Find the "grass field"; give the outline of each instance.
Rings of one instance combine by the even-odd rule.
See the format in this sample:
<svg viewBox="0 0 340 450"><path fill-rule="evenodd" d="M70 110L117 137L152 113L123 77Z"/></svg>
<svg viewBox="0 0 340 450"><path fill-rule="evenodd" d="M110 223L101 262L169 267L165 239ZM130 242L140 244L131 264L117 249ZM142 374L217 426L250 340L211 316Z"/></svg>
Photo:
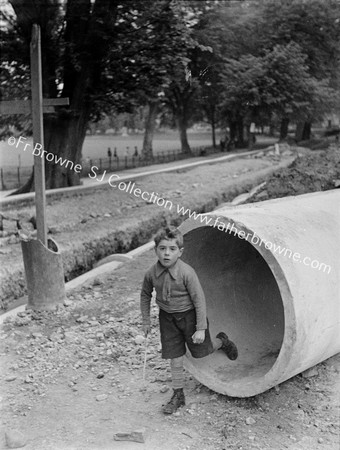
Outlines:
<svg viewBox="0 0 340 450"><path fill-rule="evenodd" d="M135 151L136 146L140 155L143 137L142 135L136 135L127 137L104 135L106 136L87 136L83 146L82 175L86 176L91 167L95 165L102 170L114 171L144 165L140 159L133 156ZM16 145L11 146L5 141L0 142L0 159L1 165L0 188L1 191L16 189L23 185L29 177L32 171L33 163L32 146L27 148L25 153L23 149L26 143L33 143L28 139L24 143L20 143L16 149ZM156 135L153 144L153 153L155 157L154 163L163 163L184 158L180 153L180 143L176 132L172 133ZM193 152L197 157L199 154L199 149L203 147L210 148L212 147L211 137L210 133L188 133L189 143ZM263 136L258 136L257 142L254 148L260 148L273 144L276 140L275 138ZM113 156L115 148L119 159L112 157L110 162L107 153L110 147ZM217 134L217 143L221 137ZM219 148L215 149L218 153Z"/></svg>
<svg viewBox="0 0 340 450"><path fill-rule="evenodd" d="M143 140L143 134L125 137L109 135L86 136L83 148L83 158L106 158L109 146L112 152L116 146L118 156L123 157L128 147L131 156L137 146L139 152L141 151ZM21 143L17 147L8 145L7 141L0 141L0 163L1 167L33 166L32 147L27 147L27 151L23 151L25 144ZM166 134L156 134L153 143L153 148L154 154L164 151L180 149L180 141L178 136L178 132L173 131ZM211 133L188 133L189 144L193 147L204 146L208 146L212 145ZM25 142L32 144L32 139L28 137ZM219 140L219 135L216 139Z"/></svg>
<svg viewBox="0 0 340 450"><path fill-rule="evenodd" d="M0 165L2 170L0 186L0 190L16 189L26 181L30 175L33 166L32 143L32 139L28 138L24 143L17 143L12 146L6 141L0 141ZM110 148L113 155L115 148L119 159L121 169L125 163L125 158L128 153L128 167L133 165L132 157L136 146L140 155L143 141L143 135L133 135L125 137L112 135L98 135L96 136L86 136L83 148L83 167L89 166L89 160L91 164L101 165L101 160L108 160L108 148ZM165 134L156 133L153 143L153 151L154 155L164 155L164 159L156 162L165 162L168 158L166 154L180 151L180 142L177 131L173 131ZM212 145L212 141L211 134L206 132L199 132L193 133L189 132L188 137L189 143L192 148ZM25 143L31 144L24 153ZM219 141L219 134L216 139ZM117 167L112 163L113 168Z"/></svg>

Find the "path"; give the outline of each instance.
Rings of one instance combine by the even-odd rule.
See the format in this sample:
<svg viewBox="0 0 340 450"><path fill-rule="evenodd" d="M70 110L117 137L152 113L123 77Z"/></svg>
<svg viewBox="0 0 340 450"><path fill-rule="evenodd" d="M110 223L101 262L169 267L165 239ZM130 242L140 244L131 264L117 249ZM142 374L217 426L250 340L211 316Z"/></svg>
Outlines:
<svg viewBox="0 0 340 450"><path fill-rule="evenodd" d="M220 162L233 160L256 154L265 151L270 151L263 148L263 150L256 150L249 152L241 152L220 156L216 154L212 156L188 158L184 161L175 161L163 164L156 164L146 167L141 167L117 172L120 181L123 181L140 178L150 175L168 172L210 164L216 164ZM106 174L103 179L101 174L98 176L99 180L88 177L82 178L82 185L73 187L55 189L51 189L45 192L47 197L54 197L59 196L63 193L69 195L84 192L89 189L94 189L102 187L108 184L108 181L113 172ZM0 191L0 206L6 207L15 203L20 203L26 201L34 201L34 193L27 193L8 197L8 195L15 191ZM94 172L90 174L94 177Z"/></svg>

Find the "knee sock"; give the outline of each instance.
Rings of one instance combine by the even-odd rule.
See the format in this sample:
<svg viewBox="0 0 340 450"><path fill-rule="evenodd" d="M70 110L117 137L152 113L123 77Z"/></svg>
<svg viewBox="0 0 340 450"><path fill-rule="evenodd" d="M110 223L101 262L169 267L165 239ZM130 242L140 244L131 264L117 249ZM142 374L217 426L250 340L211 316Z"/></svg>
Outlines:
<svg viewBox="0 0 340 450"><path fill-rule="evenodd" d="M171 359L170 363L172 382L173 389L182 389L184 385L184 374L183 361L183 357L178 357L180 358Z"/></svg>

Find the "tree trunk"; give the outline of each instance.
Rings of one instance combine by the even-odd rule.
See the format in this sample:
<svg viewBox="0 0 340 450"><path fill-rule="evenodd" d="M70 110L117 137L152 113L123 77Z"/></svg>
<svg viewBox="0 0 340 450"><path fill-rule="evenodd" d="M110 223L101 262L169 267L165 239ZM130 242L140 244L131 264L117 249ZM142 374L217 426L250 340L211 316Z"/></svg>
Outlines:
<svg viewBox="0 0 340 450"><path fill-rule="evenodd" d="M65 21L62 34L65 47L62 57L62 67L58 67L59 61L54 52L54 41L51 37L49 21L55 20L56 16L42 15L37 3L27 2L27 9L23 8L23 2L18 0L12 2L20 26L23 31L25 40L29 44L32 23L40 23L42 34L41 39L43 44L42 51L43 85L43 94L45 98L55 98L57 93L56 82L56 67L62 74L63 88L61 96L70 98L70 105L68 109L62 108L56 108L56 114L44 115L44 133L45 137L44 150L48 153L52 153L59 159L59 163L45 161L46 175L46 189L73 186L80 183L80 166L74 167L81 164L81 151L95 96L100 90L100 82L106 59L114 40L108 39L107 31L115 22L118 9L118 2L110 0L97 0L91 4L89 0L68 0L65 15ZM15 193L29 192L34 189L32 175L29 181Z"/></svg>
<svg viewBox="0 0 340 450"><path fill-rule="evenodd" d="M244 138L244 129L243 118L238 118L236 125L237 129L237 137L238 147L241 147L245 145Z"/></svg>
<svg viewBox="0 0 340 450"><path fill-rule="evenodd" d="M287 136L288 134L289 118L282 118L280 128L280 140L284 140Z"/></svg>
<svg viewBox="0 0 340 450"><path fill-rule="evenodd" d="M269 136L273 137L274 135L275 137L275 124L272 122L270 122L269 129Z"/></svg>
<svg viewBox="0 0 340 450"><path fill-rule="evenodd" d="M216 108L212 107L211 115L211 119L212 135L212 141L213 147L215 150L216 146L216 131L215 114L215 109Z"/></svg>
<svg viewBox="0 0 340 450"><path fill-rule="evenodd" d="M43 157L45 161L45 185L46 189L60 188L74 186L80 184L82 147L86 134L87 125L89 120L89 108L85 105L79 110L78 114L74 113L70 114L66 111L59 113L56 117L44 115L44 149L46 152ZM32 174L27 183L12 194L15 195L34 191L34 176ZM47 153L56 155L51 162L46 160ZM56 164L56 158L60 161Z"/></svg>
<svg viewBox="0 0 340 450"><path fill-rule="evenodd" d="M86 134L87 125L89 120L89 110L84 106L77 116L68 118L60 117L56 120L48 120L46 125L46 142L48 145L49 151L57 155L62 158L61 163L57 164L47 162L46 166L46 189L50 189L64 187L79 185L80 183L82 156L82 148ZM62 164L63 159L67 162Z"/></svg>
<svg viewBox="0 0 340 450"><path fill-rule="evenodd" d="M168 103L172 111L175 118L180 137L181 147L182 153L188 154L192 153L188 142L187 135L188 119L192 110L191 103L195 90L188 83L183 89L174 82L169 92Z"/></svg>
<svg viewBox="0 0 340 450"><path fill-rule="evenodd" d="M302 136L302 140L310 140L311 138L311 122L305 122L304 124Z"/></svg>
<svg viewBox="0 0 340 450"><path fill-rule="evenodd" d="M229 122L230 134L230 139L231 141L235 141L237 137L237 123L235 121L231 121Z"/></svg>
<svg viewBox="0 0 340 450"><path fill-rule="evenodd" d="M250 130L250 126L248 129L247 135L248 133L248 149L250 152L253 148L254 142L254 135Z"/></svg>
<svg viewBox="0 0 340 450"><path fill-rule="evenodd" d="M295 138L297 142L301 141L308 140L311 138L311 122L299 122L297 125L296 129Z"/></svg>
<svg viewBox="0 0 340 450"><path fill-rule="evenodd" d="M145 132L143 142L142 154L142 158L146 160L150 160L153 158L153 154L152 145L154 133L156 125L156 121L158 108L158 101L150 101L148 105L148 113L145 122Z"/></svg>
<svg viewBox="0 0 340 450"><path fill-rule="evenodd" d="M177 116L177 124L180 136L181 148L181 152L187 154L191 154L191 149L188 142L187 135L187 122L186 118L181 115L182 116Z"/></svg>

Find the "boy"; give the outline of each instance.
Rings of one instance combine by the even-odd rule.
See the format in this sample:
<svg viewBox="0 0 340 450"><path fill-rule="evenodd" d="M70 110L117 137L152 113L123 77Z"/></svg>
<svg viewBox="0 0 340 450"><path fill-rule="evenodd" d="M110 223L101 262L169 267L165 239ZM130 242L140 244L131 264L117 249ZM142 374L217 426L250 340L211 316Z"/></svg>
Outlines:
<svg viewBox="0 0 340 450"><path fill-rule="evenodd" d="M179 258L183 252L183 237L180 231L172 226L159 231L154 240L155 244L155 251L159 261L145 273L141 294L141 310L143 322L143 329L146 337L150 331L150 305L153 287L156 291L156 302L160 308L159 319L163 359L170 359L170 364L173 388L174 392L172 397L163 409L163 414L171 414L186 403L183 391L184 380L183 361L183 356L186 352L186 344L194 358L203 358L219 348L225 352L229 359L234 360L238 357L238 352L234 343L229 340L225 333L221 332L215 337L219 340L214 349L211 339L206 314L206 303L204 293L194 269Z"/></svg>

